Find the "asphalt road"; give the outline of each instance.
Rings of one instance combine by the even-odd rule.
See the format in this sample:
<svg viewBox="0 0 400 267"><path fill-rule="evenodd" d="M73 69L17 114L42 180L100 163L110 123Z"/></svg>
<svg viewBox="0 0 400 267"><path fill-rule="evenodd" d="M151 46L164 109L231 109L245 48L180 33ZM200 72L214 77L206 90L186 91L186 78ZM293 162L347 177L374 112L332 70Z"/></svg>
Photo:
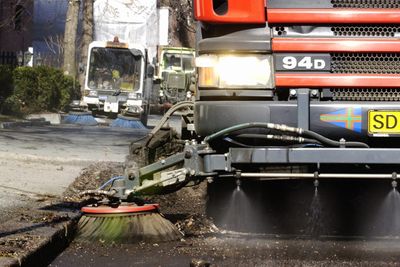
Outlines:
<svg viewBox="0 0 400 267"><path fill-rule="evenodd" d="M188 267L193 260L202 260L214 267L219 266L308 266L400 266L400 242L385 240L338 240L332 239L318 240L275 238L241 234L243 235L223 235L204 237L189 238L185 240L174 242L155 244L115 245L74 243L55 260L50 266L56 267L77 266L162 266L173 267L177 266Z"/></svg>
<svg viewBox="0 0 400 267"><path fill-rule="evenodd" d="M120 128L69 126L64 125L60 126L34 127L23 127L12 129L0 129L0 210L11 211L16 207L27 205L34 199L39 198L43 195L60 195L73 180L78 176L82 169L92 163L102 161L123 162L128 152L128 146L130 142L145 135L149 130L137 130ZM8 218L6 216L0 216L0 223Z"/></svg>

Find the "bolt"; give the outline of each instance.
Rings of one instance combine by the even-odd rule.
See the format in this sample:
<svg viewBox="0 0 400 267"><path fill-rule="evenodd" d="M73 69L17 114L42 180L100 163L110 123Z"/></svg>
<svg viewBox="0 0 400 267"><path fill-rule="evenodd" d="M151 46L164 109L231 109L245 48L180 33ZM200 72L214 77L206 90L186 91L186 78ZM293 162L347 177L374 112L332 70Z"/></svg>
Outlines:
<svg viewBox="0 0 400 267"><path fill-rule="evenodd" d="M163 160L161 160L161 164L164 165L166 164L166 162L163 158Z"/></svg>
<svg viewBox="0 0 400 267"><path fill-rule="evenodd" d="M290 95L291 97L295 97L297 95L297 91L295 89L291 89L290 91Z"/></svg>
<svg viewBox="0 0 400 267"><path fill-rule="evenodd" d="M191 158L193 153L192 152L191 150L186 150L185 153L184 157L187 159L190 159Z"/></svg>
<svg viewBox="0 0 400 267"><path fill-rule="evenodd" d="M190 175L194 176L196 173L196 172L193 168L190 172Z"/></svg>
<svg viewBox="0 0 400 267"><path fill-rule="evenodd" d="M208 183L210 183L214 182L214 178L212 177L208 177L206 178Z"/></svg>
<svg viewBox="0 0 400 267"><path fill-rule="evenodd" d="M313 97L317 97L318 95L318 90L313 90L312 89L311 94Z"/></svg>

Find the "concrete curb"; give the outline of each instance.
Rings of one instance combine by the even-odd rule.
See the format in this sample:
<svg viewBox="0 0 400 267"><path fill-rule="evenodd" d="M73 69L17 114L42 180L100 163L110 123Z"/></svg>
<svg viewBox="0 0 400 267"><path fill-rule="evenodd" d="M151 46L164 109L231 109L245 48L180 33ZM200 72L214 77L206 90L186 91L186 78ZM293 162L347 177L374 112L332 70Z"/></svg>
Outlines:
<svg viewBox="0 0 400 267"><path fill-rule="evenodd" d="M19 127L23 127L42 126L49 126L50 124L50 122L43 119L36 119L27 121L7 122L1 122L0 125L0 129L10 129Z"/></svg>
<svg viewBox="0 0 400 267"><path fill-rule="evenodd" d="M27 235L33 238L36 237L40 237L39 242L36 243L27 250L22 253L19 253L15 256L0 257L0 266L14 267L15 266L48 266L69 244L72 240L76 231L77 222L80 217L80 213L71 211L66 212L66 211L55 212L55 213L63 216L67 215L67 220L61 221L57 223L25 223L21 229L30 229L23 232L25 236ZM18 240L18 236L22 233L17 230L4 233L0 232L0 243L5 242L4 239L13 240ZM12 220L7 223L13 223Z"/></svg>

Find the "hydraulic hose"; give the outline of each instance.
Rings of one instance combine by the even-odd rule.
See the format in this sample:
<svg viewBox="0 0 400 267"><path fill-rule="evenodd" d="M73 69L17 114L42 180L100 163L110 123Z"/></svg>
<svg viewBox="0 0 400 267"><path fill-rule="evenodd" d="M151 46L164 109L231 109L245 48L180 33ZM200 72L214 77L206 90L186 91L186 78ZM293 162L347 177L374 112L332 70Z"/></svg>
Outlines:
<svg viewBox="0 0 400 267"><path fill-rule="evenodd" d="M215 139L230 133L241 130L251 128L263 128L272 129L284 132L290 132L295 133L300 135L303 131L302 129L298 128L291 127L284 125L269 123L255 122L251 122L253 123L245 123L229 127L222 130L206 137L205 137L204 141L208 143L209 142Z"/></svg>
<svg viewBox="0 0 400 267"><path fill-rule="evenodd" d="M346 142L348 141L342 142L333 140L325 137L315 132L307 130L304 130L303 135L310 138L320 141L323 144L333 147L341 147L339 146L344 145L347 147L353 147L368 148L370 147L366 144L361 142L352 142L354 141Z"/></svg>
<svg viewBox="0 0 400 267"><path fill-rule="evenodd" d="M293 136L283 135L273 135L267 134L269 135L261 134L241 134L236 136L237 137L242 138L255 139L259 139L272 140L286 142L290 142L302 144L306 143L311 144L318 144L320 145L321 143L314 139Z"/></svg>
<svg viewBox="0 0 400 267"><path fill-rule="evenodd" d="M102 190L108 185L112 183L117 180L126 178L123 176L116 176L114 177L113 177L98 188L97 190Z"/></svg>
<svg viewBox="0 0 400 267"><path fill-rule="evenodd" d="M194 102L190 101L183 101L178 103L173 106L166 112L162 118L158 123L152 130L149 134L150 137L146 145L150 142L152 136L154 136L163 126L175 112L185 107L192 107L194 106ZM147 136L143 138L147 138L149 136Z"/></svg>
<svg viewBox="0 0 400 267"><path fill-rule="evenodd" d="M194 106L194 102L190 101L183 101L178 103L173 106L167 111L163 117L159 122L153 129L150 134L153 135L162 128L162 127L165 123L170 117L174 113L180 109L184 108L185 107L192 107Z"/></svg>
<svg viewBox="0 0 400 267"><path fill-rule="evenodd" d="M351 147L370 148L367 144L360 142L344 142L332 140L312 131L299 128L292 127L285 125L271 123L254 122L250 123L245 123L229 127L215 133L206 137L204 140L207 143L213 140L231 133L237 131L245 129L254 128L263 128L280 131L281 132L287 132L294 133L298 135L308 137L317 141L322 144L332 147L339 147L343 145L347 147Z"/></svg>

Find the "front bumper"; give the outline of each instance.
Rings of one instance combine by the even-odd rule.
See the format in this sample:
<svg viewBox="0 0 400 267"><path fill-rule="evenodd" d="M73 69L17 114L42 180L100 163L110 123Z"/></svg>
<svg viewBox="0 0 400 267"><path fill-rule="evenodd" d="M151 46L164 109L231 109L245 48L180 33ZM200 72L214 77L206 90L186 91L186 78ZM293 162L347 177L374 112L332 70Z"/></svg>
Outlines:
<svg viewBox="0 0 400 267"><path fill-rule="evenodd" d="M131 107L136 110L139 115L142 111L143 99L128 99L125 95L115 96L102 95L99 97L89 97L85 96L83 100L89 107L91 109L95 108L95 109L104 111L105 112L110 112L119 113L122 109Z"/></svg>
<svg viewBox="0 0 400 267"><path fill-rule="evenodd" d="M394 102L347 102L313 101L303 104L298 101L199 101L195 103L195 126L197 134L201 136L206 136L228 127L249 122L268 122L302 128L311 130L332 139L339 140L344 137L347 141L361 141L365 142L378 139L368 132L368 112L371 110L400 110L400 103Z"/></svg>

